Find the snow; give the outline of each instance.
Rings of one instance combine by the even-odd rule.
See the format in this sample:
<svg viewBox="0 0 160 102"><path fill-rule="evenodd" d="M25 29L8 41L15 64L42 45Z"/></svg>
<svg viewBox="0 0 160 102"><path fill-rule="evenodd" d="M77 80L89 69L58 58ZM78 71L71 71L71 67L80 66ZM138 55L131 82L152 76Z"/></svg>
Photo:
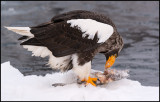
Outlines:
<svg viewBox="0 0 160 102"><path fill-rule="evenodd" d="M137 81L130 80L128 79L124 79L117 81L112 82L107 85L99 86L95 87L91 85L86 86L77 84L76 81L77 80L75 74L71 71L64 73L56 73L48 74L45 76L37 76L35 75L25 76L19 72L19 70L15 68L10 65L10 62L6 62L1 64L1 100L4 101L56 101L72 101L76 100L83 101L88 101L92 100L97 101L117 101L115 100L122 101L138 101L136 100L143 101L158 101L159 99L159 87L147 86L143 86ZM63 86L59 86L55 87L51 85L55 83L68 83L67 85Z"/></svg>

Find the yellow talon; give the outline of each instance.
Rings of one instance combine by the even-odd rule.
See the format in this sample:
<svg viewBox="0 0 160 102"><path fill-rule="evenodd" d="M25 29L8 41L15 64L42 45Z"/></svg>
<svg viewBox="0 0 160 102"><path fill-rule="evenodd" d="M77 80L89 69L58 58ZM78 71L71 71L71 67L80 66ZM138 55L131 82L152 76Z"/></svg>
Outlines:
<svg viewBox="0 0 160 102"><path fill-rule="evenodd" d="M86 80L86 85L90 84L89 83L93 85L93 86L97 86L96 85L93 81L97 81L97 78L91 78L89 75L87 82Z"/></svg>

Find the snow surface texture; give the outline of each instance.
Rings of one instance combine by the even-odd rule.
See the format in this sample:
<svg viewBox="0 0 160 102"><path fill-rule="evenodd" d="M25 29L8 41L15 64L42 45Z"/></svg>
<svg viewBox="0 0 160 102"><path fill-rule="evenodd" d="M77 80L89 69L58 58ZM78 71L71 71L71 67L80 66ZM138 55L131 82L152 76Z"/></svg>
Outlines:
<svg viewBox="0 0 160 102"><path fill-rule="evenodd" d="M4 101L32 101L51 101L60 100L64 101L68 100L68 101L72 100L72 101L76 100L80 100L82 101L87 100L104 101L102 100L109 101L117 101L115 100L122 101L130 101L128 100L134 101L139 100L148 101L159 100L159 87L143 86L138 82L127 79L124 79L117 81L112 82L107 85L94 87L95 86L89 85L88 86L80 85L76 84L76 79L77 81L75 74L71 71L64 73L58 73L48 74L45 76L35 76L37 75L24 76L15 68L10 65L10 62L6 62L2 64L1 65L1 90L2 88L1 95L1 100ZM51 85L55 83L68 83L67 85L54 87Z"/></svg>

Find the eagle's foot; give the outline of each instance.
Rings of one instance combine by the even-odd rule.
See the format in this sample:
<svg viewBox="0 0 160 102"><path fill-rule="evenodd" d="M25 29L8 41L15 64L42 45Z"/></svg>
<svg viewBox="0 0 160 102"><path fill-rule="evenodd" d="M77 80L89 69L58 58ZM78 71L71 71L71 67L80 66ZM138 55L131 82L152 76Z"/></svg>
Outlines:
<svg viewBox="0 0 160 102"><path fill-rule="evenodd" d="M95 85L97 84L93 83L97 81L97 78L91 78L89 75L87 82L86 80L86 85L90 84L89 83L93 85L93 86L97 86Z"/></svg>
<svg viewBox="0 0 160 102"><path fill-rule="evenodd" d="M94 86L97 86L95 85L97 84L93 83L97 81L97 78L91 78L89 75L88 80L84 79L83 80L77 79L77 83L79 84L83 84L88 85L89 83Z"/></svg>

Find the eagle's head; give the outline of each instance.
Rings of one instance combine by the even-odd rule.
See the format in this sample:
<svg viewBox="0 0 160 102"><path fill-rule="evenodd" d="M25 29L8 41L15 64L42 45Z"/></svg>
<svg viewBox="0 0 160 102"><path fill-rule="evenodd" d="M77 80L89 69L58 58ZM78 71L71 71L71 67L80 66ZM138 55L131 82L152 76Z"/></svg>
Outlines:
<svg viewBox="0 0 160 102"><path fill-rule="evenodd" d="M115 34L109 39L105 45L105 47L103 48L108 49L100 53L103 53L105 55L106 59L106 61L105 68L109 68L114 64L115 60L119 55L119 54L122 49L124 44L123 45L123 40L121 36L117 33L118 34Z"/></svg>

